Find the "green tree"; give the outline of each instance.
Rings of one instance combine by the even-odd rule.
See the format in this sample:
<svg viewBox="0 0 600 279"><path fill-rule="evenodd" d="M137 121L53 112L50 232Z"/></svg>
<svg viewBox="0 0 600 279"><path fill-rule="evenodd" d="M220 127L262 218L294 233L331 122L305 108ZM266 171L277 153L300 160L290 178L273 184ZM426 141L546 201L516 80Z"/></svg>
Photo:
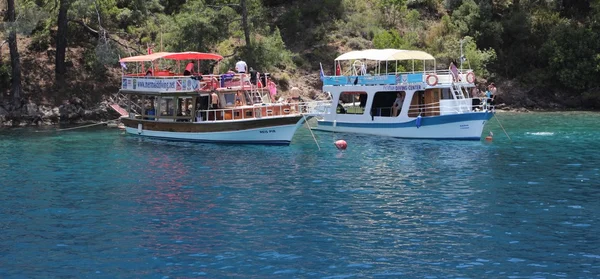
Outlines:
<svg viewBox="0 0 600 279"><path fill-rule="evenodd" d="M541 54L545 57L547 57L548 73L555 73L556 78L553 83L555 86L568 89L578 95L584 90L593 86L597 83L599 61L598 56L600 52L599 37L597 33L588 28L580 26L576 24L568 23L555 27L548 37L548 40L542 45Z"/></svg>
<svg viewBox="0 0 600 279"><path fill-rule="evenodd" d="M57 23L56 44L55 67L55 77L56 81L59 85L63 85L65 77L66 71L65 55L67 46L68 26L68 20L67 15L70 4L70 0L59 0L59 9Z"/></svg>
<svg viewBox="0 0 600 279"><path fill-rule="evenodd" d="M11 63L11 70L12 68L11 76L12 80L11 87L11 93L13 104L17 107L19 106L20 102L22 88L21 79L21 68L20 55L18 50L17 41L16 14L16 9L14 0L7 0L7 10L5 16L5 21L8 28L8 41L10 53Z"/></svg>

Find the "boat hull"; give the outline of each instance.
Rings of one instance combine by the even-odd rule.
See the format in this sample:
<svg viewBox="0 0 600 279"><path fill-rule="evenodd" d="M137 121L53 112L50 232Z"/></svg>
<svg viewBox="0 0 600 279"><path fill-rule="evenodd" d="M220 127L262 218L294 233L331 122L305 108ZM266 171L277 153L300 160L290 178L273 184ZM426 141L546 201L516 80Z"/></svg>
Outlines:
<svg viewBox="0 0 600 279"><path fill-rule="evenodd" d="M303 115L296 115L287 117L267 118L225 121L188 122L160 122L126 118L122 119L127 133L137 136L179 141L219 143L252 144L289 145L296 131L302 124L304 120Z"/></svg>
<svg viewBox="0 0 600 279"><path fill-rule="evenodd" d="M413 119L402 122L378 122L377 119L367 122L348 122L322 119L317 121L317 127L313 127L314 130L337 132L355 133L402 138L425 139L445 139L468 140L480 140L485 123L494 115L490 112L476 112L474 113L468 113L452 115L425 117L421 118L419 125L417 125L418 119Z"/></svg>

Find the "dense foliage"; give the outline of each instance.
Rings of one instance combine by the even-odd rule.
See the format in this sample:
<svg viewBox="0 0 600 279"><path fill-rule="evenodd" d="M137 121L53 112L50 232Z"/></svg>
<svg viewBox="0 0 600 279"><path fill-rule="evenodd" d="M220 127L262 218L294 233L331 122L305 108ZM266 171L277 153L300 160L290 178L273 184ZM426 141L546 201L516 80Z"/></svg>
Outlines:
<svg viewBox="0 0 600 279"><path fill-rule="evenodd" d="M230 68L237 59L244 59L258 69L281 73L280 77L297 74L303 70L316 71L320 62L327 64L339 53L354 49L375 48L421 49L433 54L438 60L438 65L446 65L452 60L460 61L461 44L465 59L465 65L475 70L480 81L510 81L528 94L527 98L544 98L553 102L570 101L567 105L575 107L600 107L600 90L597 84L600 68L600 1L573 0L568 1L497 0L189 0L25 0L18 3L17 22L5 22L0 30L3 42L10 30L17 30L19 35L32 37L31 50L42 52L57 46L58 2L68 8L68 31L66 35L68 48L85 47L84 65L97 76L105 75L107 69L118 67L117 57L144 53L148 47L158 50L173 51L193 50L218 52L226 57L222 68ZM0 85L5 88L11 73L7 67L8 57L4 49L0 66Z"/></svg>

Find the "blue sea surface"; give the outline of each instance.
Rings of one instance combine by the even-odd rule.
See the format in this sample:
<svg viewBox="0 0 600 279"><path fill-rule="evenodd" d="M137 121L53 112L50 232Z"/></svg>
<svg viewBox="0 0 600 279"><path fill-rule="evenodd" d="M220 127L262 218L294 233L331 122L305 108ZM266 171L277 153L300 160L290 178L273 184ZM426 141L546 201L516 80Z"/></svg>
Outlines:
<svg viewBox="0 0 600 279"><path fill-rule="evenodd" d="M58 132L55 128L17 128L0 130L0 278L600 278L600 113L563 112L559 113L499 113L486 124L484 136L493 131L494 141L408 140L361 135L315 132L320 151L307 129L300 129L289 146L219 145L150 140L127 135L115 128L95 127ZM349 148L339 152L332 143L339 138L347 141Z"/></svg>

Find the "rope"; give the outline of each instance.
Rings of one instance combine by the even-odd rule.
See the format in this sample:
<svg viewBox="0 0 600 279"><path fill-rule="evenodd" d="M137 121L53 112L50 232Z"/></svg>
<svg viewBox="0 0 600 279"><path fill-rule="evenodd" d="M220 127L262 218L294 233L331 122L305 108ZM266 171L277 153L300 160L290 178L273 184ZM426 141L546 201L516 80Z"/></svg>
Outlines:
<svg viewBox="0 0 600 279"><path fill-rule="evenodd" d="M106 124L111 121L115 121L121 119L119 118L112 120L109 121L96 123L82 126L75 127L62 129L58 129L55 131L64 131L77 129L90 127L100 125Z"/></svg>
<svg viewBox="0 0 600 279"><path fill-rule="evenodd" d="M508 134L507 133L503 126L499 120L496 115L496 113L494 113L494 116L502 129L507 137L508 137L508 138L511 142L512 140Z"/></svg>
<svg viewBox="0 0 600 279"><path fill-rule="evenodd" d="M320 147L309 124L307 118L306 120L305 114L302 114L303 117L305 121L306 125L310 132L320 152Z"/></svg>

